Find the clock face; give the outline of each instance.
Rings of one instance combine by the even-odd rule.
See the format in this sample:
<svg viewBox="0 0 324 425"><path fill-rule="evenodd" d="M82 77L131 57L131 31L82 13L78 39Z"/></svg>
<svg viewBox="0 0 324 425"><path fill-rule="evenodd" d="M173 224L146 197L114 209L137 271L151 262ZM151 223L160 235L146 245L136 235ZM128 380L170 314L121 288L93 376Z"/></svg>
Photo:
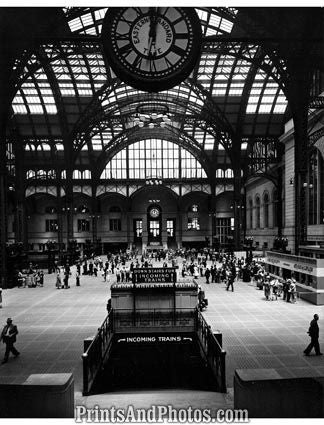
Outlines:
<svg viewBox="0 0 324 425"><path fill-rule="evenodd" d="M147 91L156 92L173 87L185 79L193 69L199 56L202 36L201 31L201 26L198 16L193 8L172 7L138 7L130 8L125 7L121 8L109 8L104 19L102 30L102 40L109 64L120 79L136 88Z"/></svg>
<svg viewBox="0 0 324 425"><path fill-rule="evenodd" d="M150 216L154 218L155 218L159 217L160 213L159 209L155 208L152 208L150 211Z"/></svg>

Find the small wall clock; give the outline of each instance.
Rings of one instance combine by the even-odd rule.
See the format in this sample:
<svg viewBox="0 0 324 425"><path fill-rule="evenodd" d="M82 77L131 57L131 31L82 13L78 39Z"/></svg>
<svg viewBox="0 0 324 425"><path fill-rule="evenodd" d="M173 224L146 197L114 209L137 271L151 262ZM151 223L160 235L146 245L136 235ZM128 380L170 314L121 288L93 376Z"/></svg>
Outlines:
<svg viewBox="0 0 324 425"><path fill-rule="evenodd" d="M153 218L155 218L159 217L160 213L159 209L157 208L152 208L150 211L150 216Z"/></svg>

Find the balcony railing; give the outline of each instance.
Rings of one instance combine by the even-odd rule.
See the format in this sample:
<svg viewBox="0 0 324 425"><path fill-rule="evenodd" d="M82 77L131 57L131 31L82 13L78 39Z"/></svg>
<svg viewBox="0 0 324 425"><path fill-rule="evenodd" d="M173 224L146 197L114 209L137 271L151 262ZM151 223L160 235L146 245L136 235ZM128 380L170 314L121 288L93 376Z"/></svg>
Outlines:
<svg viewBox="0 0 324 425"><path fill-rule="evenodd" d="M317 262L317 260L312 258L300 256L293 255L280 253L275 252L271 251L267 251L266 254L267 256L271 258L271 257L289 261L296 261L309 264L316 266Z"/></svg>

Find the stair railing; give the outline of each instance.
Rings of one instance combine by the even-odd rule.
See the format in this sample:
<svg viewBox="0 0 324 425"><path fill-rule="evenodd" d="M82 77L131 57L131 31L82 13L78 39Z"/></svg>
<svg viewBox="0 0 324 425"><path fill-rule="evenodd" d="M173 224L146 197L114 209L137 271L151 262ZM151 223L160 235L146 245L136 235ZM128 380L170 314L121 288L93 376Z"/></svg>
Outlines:
<svg viewBox="0 0 324 425"><path fill-rule="evenodd" d="M198 340L204 356L217 382L218 391L225 393L227 391L226 386L226 364L225 360L226 356L226 351L222 349L222 347L217 339L213 333L211 327L207 323L205 319L200 312L197 310L196 328Z"/></svg>
<svg viewBox="0 0 324 425"><path fill-rule="evenodd" d="M82 356L83 364L83 395L88 395L90 392L95 379L103 364L107 354L111 346L113 337L112 314L111 310L102 324L98 330L98 332L86 351Z"/></svg>

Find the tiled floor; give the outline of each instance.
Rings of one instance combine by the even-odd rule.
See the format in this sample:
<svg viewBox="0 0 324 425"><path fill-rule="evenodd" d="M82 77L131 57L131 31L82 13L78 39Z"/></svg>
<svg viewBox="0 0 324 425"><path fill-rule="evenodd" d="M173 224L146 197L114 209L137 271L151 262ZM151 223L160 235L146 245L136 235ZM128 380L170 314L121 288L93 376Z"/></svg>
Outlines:
<svg viewBox="0 0 324 425"><path fill-rule="evenodd" d="M306 333L314 314L318 313L320 317L319 327L324 329L324 314L324 306L316 306L301 300L294 304L288 303L279 298L275 301L266 301L263 291L256 289L254 283L245 283L240 281L235 284L234 293L226 291L224 284L203 284L209 303L208 310L204 313L207 320L214 329L219 329L223 334L223 344L226 351L227 384L230 388L233 384L233 376L235 368L275 368L285 376L324 375L324 356L313 356L307 357L303 356L303 351L310 340ZM320 332L320 343L324 351L324 331Z"/></svg>
<svg viewBox="0 0 324 425"><path fill-rule="evenodd" d="M3 291L3 307L0 311L0 324L5 324L6 318L12 316L19 329L17 347L22 356L16 359L11 358L7 364L0 366L0 382L23 382L31 373L73 372L76 392L80 393L82 386L82 365L81 356L83 348L83 339L94 334L106 316L106 302L109 297L109 286L99 277L81 277L81 287L76 287L73 275L70 290L57 290L54 285L55 279L54 275L45 275L45 284L43 288L12 289ZM234 368L276 368L285 376L324 375L324 358L314 356L304 357L302 352L309 340L306 332L313 314L318 313L320 317L320 342L324 351L324 306L315 306L300 300L295 304L290 304L281 300L270 302L265 300L263 292L256 289L252 283L236 282L234 293L225 291L225 284L204 284L204 278L200 279L209 300L208 310L204 313L207 320L215 330L219 329L223 334L223 345L227 352L227 385L232 388ZM3 355L4 347L1 343L1 349Z"/></svg>

